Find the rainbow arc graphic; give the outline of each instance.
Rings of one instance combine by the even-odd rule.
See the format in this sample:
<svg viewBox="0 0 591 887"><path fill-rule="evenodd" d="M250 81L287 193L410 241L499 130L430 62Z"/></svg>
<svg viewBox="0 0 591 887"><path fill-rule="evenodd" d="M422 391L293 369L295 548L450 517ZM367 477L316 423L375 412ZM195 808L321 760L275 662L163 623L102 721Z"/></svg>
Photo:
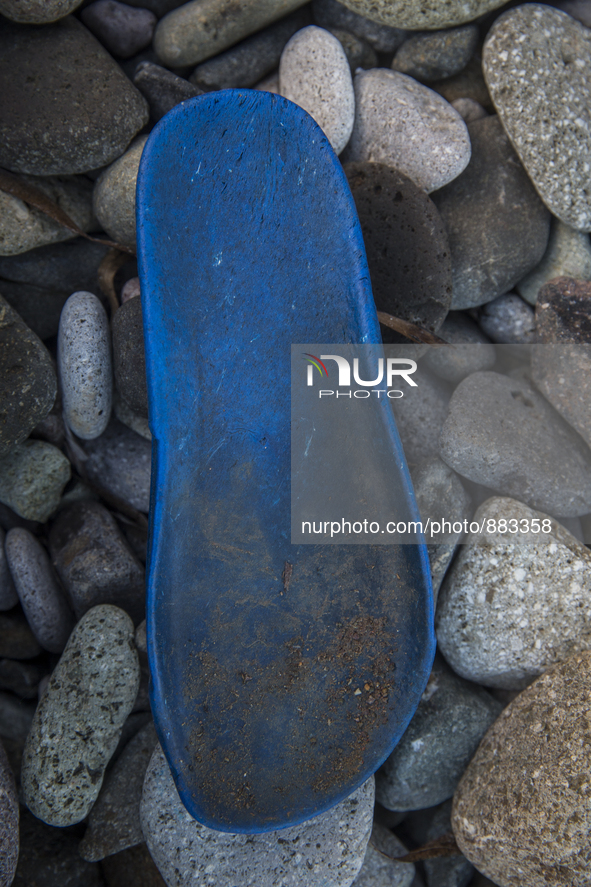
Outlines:
<svg viewBox="0 0 591 887"><path fill-rule="evenodd" d="M313 367L315 367L319 372L321 376L328 376L328 372L325 365L320 358L314 355L306 353L303 353L308 364L310 365L309 376L313 373Z"/></svg>

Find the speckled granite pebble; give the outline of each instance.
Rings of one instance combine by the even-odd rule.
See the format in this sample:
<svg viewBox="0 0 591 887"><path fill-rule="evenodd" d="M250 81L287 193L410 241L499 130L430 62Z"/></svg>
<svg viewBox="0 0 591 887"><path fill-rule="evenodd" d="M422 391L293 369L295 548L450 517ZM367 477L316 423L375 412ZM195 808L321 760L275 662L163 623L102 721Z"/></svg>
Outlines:
<svg viewBox="0 0 591 887"><path fill-rule="evenodd" d="M127 151L102 173L95 185L93 197L94 211L103 228L114 240L135 247L136 233L135 204L135 193L139 164L147 136L140 136Z"/></svg>
<svg viewBox="0 0 591 887"><path fill-rule="evenodd" d="M452 311L447 316L439 332L440 337L447 342L448 346L431 346L423 359L426 366L440 378L456 383L472 373L492 369L496 359L495 348L474 321L462 312Z"/></svg>
<svg viewBox="0 0 591 887"><path fill-rule="evenodd" d="M14 446L25 440L39 421L47 415L53 406L57 391L56 375L50 355L41 341L26 325L5 299L0 296L0 458L6 456Z"/></svg>
<svg viewBox="0 0 591 887"><path fill-rule="evenodd" d="M489 525L485 523L485 532L481 538L469 537L448 572L440 591L435 623L439 648L456 673L486 686L521 690L535 677L577 649L591 648L591 552L560 524L551 520L551 533L522 535L519 541L513 541L510 534L487 532ZM498 497L487 500L476 512L473 521L547 519L547 515L534 511L516 500Z"/></svg>
<svg viewBox="0 0 591 887"><path fill-rule="evenodd" d="M586 652L573 655L532 684L510 703L487 734L467 769L456 793L452 815L453 831L461 850L478 869L502 887L537 887L542 884L554 887L586 887L591 876L588 824L589 792L587 777L589 747L591 740L589 721L589 687L591 680L591 654Z"/></svg>
<svg viewBox="0 0 591 887"><path fill-rule="evenodd" d="M98 798L89 815L87 831L79 847L80 856L89 861L97 861L143 841L140 819L140 804L144 779L147 767L157 742L156 733L152 721L144 727L130 740L106 778Z"/></svg>
<svg viewBox="0 0 591 887"><path fill-rule="evenodd" d="M327 812L304 823L275 832L251 835L225 833L209 829L190 817L179 799L170 770L161 749L157 745L147 770L141 805L142 828L151 854L169 887L187 887L199 881L221 887L233 887L238 883L243 887L299 887L303 882L308 887L349 887L361 867L371 830L374 801L374 781L372 777L351 795Z"/></svg>
<svg viewBox="0 0 591 887"><path fill-rule="evenodd" d="M316 26L309 26L298 31L289 41L282 52L279 70L280 94L301 107L309 113L322 129L337 154L341 152L349 140L353 127L355 112L355 99L349 63L339 40L328 31Z"/></svg>
<svg viewBox="0 0 591 887"><path fill-rule="evenodd" d="M115 314L112 321L113 358L116 387L120 394L133 411L148 418L148 400L141 299L133 298L126 301Z"/></svg>
<svg viewBox="0 0 591 887"><path fill-rule="evenodd" d="M450 105L434 92L406 75L382 68L357 73L354 81L355 95L355 122L350 142L343 156L344 161L360 161L381 162L393 166L408 176L421 188L429 192L440 188L456 178L469 163L471 148L467 128L461 117Z"/></svg>
<svg viewBox="0 0 591 887"><path fill-rule="evenodd" d="M4 887L9 887L13 880L19 853L19 807L15 781L4 748L0 742L0 884Z"/></svg>
<svg viewBox="0 0 591 887"><path fill-rule="evenodd" d="M73 11L81 4L82 0L0 0L0 14L11 20L24 24L44 24L52 22L64 17Z"/></svg>
<svg viewBox="0 0 591 887"><path fill-rule="evenodd" d="M478 29L474 24L461 28L410 36L398 50L392 62L392 69L426 82L452 76L460 72L468 63L476 47L478 40Z"/></svg>
<svg viewBox="0 0 591 887"><path fill-rule="evenodd" d="M491 96L515 149L541 197L553 214L566 224L581 231L591 231L591 191L588 187L591 146L591 117L589 107L591 56L591 32L568 15L545 5L528 3L509 10L496 21L488 35L483 51L483 70Z"/></svg>
<svg viewBox="0 0 591 887"><path fill-rule="evenodd" d="M353 163L345 165L345 171L354 199L364 238L373 294L377 309L416 324L432 332L438 332L448 312L451 301L452 289L450 248L443 222L431 199L410 179L398 171L382 163ZM397 341L406 342L402 336ZM396 341L392 335L388 341Z"/></svg>
<svg viewBox="0 0 591 887"><path fill-rule="evenodd" d="M453 289L452 304L453 309L465 309L483 304L509 291L543 256L549 236L550 214L540 199L515 153L497 115L470 122L468 127L472 148L471 161L462 175L432 196L447 228L452 256Z"/></svg>
<svg viewBox="0 0 591 887"><path fill-rule="evenodd" d="M534 508L559 516L572 517L591 512L591 453L584 443L525 377L511 378L496 372L478 372L464 379L453 392L440 440L440 455L446 463L464 477L488 487L501 495L515 497Z"/></svg>
<svg viewBox="0 0 591 887"><path fill-rule="evenodd" d="M343 0L343 4L357 13L384 24L414 30L431 30L450 27L471 21L491 10L502 5L502 0L433 0L424 0L419 4L411 0Z"/></svg>
<svg viewBox="0 0 591 887"><path fill-rule="evenodd" d="M112 390L112 373L111 346L107 316L99 299L90 292L75 292L68 300L61 314L58 341L58 367L65 418L70 428L78 437L88 440L99 436L107 426L111 412Z"/></svg>
<svg viewBox="0 0 591 887"><path fill-rule="evenodd" d="M9 610L18 603L18 596L9 569L5 551L5 531L0 527L0 611Z"/></svg>
<svg viewBox="0 0 591 887"><path fill-rule="evenodd" d="M114 604L128 612L137 624L144 616L144 570L124 539L113 516L104 506L97 502L84 500L74 503L61 510L51 528L49 538L51 556L60 578L69 595L78 619L88 610L99 604Z"/></svg>
<svg viewBox="0 0 591 887"><path fill-rule="evenodd" d="M283 17L304 4L302 0L243 0L238 4L228 6L216 0L192 0L164 17L157 26L153 43L158 57L166 67L175 67L196 64L214 56L246 37Z"/></svg>
<svg viewBox="0 0 591 887"><path fill-rule="evenodd" d="M375 822L361 869L354 881L352 887L409 887L413 884L416 870L412 863L398 863L387 857L404 856L408 851L402 842L387 828Z"/></svg>
<svg viewBox="0 0 591 887"><path fill-rule="evenodd" d="M56 577L46 552L41 544L30 532L23 528L15 528L9 531L6 540L6 553L21 604L33 633L43 648L54 653L62 653L74 625L72 613Z"/></svg>
<svg viewBox="0 0 591 887"><path fill-rule="evenodd" d="M502 710L502 705L483 689L471 684L454 674L441 658L437 656L428 682L418 707L402 739L376 775L376 799L386 808L396 810L414 810L434 806L452 796L463 773L484 734Z"/></svg>
<svg viewBox="0 0 591 887"><path fill-rule="evenodd" d="M42 652L42 648L35 638L20 608L10 613L0 614L0 657L6 657L10 659L25 660L34 658Z"/></svg>
<svg viewBox="0 0 591 887"><path fill-rule="evenodd" d="M498 297L482 306L478 312L478 322L482 330L493 342L505 344L521 344L525 345L534 343L537 339L535 316L533 308L519 296L513 293L508 293Z"/></svg>
<svg viewBox="0 0 591 887"><path fill-rule="evenodd" d="M112 419L104 433L93 441L86 444L84 448L88 456L85 466L87 478L119 497L140 511L147 513L149 509L151 462L151 446L149 442L122 424L116 419Z"/></svg>
<svg viewBox="0 0 591 887"><path fill-rule="evenodd" d="M133 705L139 681L139 667L133 641L133 625L128 616L119 608L103 604L90 610L76 626L38 706L24 751L21 778L24 799L31 812L47 824L62 827L79 822L87 815L97 797L103 780L104 770L115 749L125 720Z"/></svg>
<svg viewBox="0 0 591 887"><path fill-rule="evenodd" d="M58 506L63 489L71 475L70 463L61 450L43 441L28 440L13 448L7 456L0 460L0 501L7 505L19 515L29 520L44 522L52 515Z"/></svg>
<svg viewBox="0 0 591 887"><path fill-rule="evenodd" d="M0 79L5 85L0 98L0 165L12 171L46 176L83 172L101 167L119 157L134 136L148 120L148 105L109 54L74 16L69 16L56 23L37 27L4 23L0 32Z"/></svg>
<svg viewBox="0 0 591 887"><path fill-rule="evenodd" d="M354 12L336 0L313 0L312 9L315 22L321 27L331 30L336 29L341 29L357 36L368 42L378 53L393 53L407 37L406 31L396 27L388 27Z"/></svg>
<svg viewBox="0 0 591 887"><path fill-rule="evenodd" d="M589 236L566 225L558 219L553 219L547 249L540 263L524 278L518 282L516 288L521 296L532 305L536 304L539 291L545 284L558 277L568 277L580 280L591 280L591 245L589 241Z"/></svg>
<svg viewBox="0 0 591 887"><path fill-rule="evenodd" d="M84 24L106 47L112 54L121 58L129 58L138 53L151 43L157 18L149 9L138 8L113 0L97 0L82 10L81 17Z"/></svg>

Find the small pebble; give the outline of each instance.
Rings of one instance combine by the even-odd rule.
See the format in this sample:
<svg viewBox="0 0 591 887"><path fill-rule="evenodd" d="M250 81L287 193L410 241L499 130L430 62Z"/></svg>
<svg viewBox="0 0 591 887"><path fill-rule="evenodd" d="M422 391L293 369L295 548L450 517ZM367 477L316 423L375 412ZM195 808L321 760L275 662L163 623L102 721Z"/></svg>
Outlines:
<svg viewBox="0 0 591 887"><path fill-rule="evenodd" d="M34 663L27 663L10 659L0 659L0 689L12 692L21 699L38 699L38 686L45 675L41 665Z"/></svg>
<svg viewBox="0 0 591 887"><path fill-rule="evenodd" d="M144 96L148 102L152 119L157 122L174 107L181 102L202 94L203 91L183 78L150 61L142 61L136 68L133 77L133 83Z"/></svg>
<svg viewBox="0 0 591 887"><path fill-rule="evenodd" d="M148 419L134 412L120 396L115 391L113 403L113 411L117 419L122 423L148 441L152 441L152 436L149 427Z"/></svg>
<svg viewBox="0 0 591 887"><path fill-rule="evenodd" d="M124 539L114 518L106 508L97 502L82 500L66 507L59 514L50 530L49 541L52 560L72 603L76 617L80 618L91 608L99 604L113 604L127 611L138 624L144 616L144 570Z"/></svg>
<svg viewBox="0 0 591 887"><path fill-rule="evenodd" d="M300 30L289 41L282 52L279 71L280 94L301 107L309 113L322 129L337 154L341 153L351 136L355 114L355 99L349 64L341 43L330 32L316 26L309 26Z"/></svg>
<svg viewBox="0 0 591 887"><path fill-rule="evenodd" d="M15 781L2 743L0 743L0 884L7 887L12 884L19 854L19 807Z"/></svg>
<svg viewBox="0 0 591 887"><path fill-rule="evenodd" d="M393 861L390 857L403 856L408 852L406 847L389 829L375 822L366 852L361 870L353 882L352 887L411 887L414 883L416 870L412 863L400 863Z"/></svg>
<svg viewBox="0 0 591 887"><path fill-rule="evenodd" d="M167 887L154 862L151 857L146 844L143 843L108 857L102 861L101 866L108 887Z"/></svg>
<svg viewBox="0 0 591 887"><path fill-rule="evenodd" d="M397 51L391 65L392 69L420 80L427 82L453 76L463 70L474 53L478 40L478 28L473 24L464 27L445 31L438 31L410 36Z"/></svg>
<svg viewBox="0 0 591 887"><path fill-rule="evenodd" d="M18 596L11 576L5 551L5 531L0 527L0 611L9 610L18 603Z"/></svg>
<svg viewBox="0 0 591 887"><path fill-rule="evenodd" d="M344 5L360 15L370 17L375 21L385 25L405 28L411 30L432 30L451 27L471 21L502 5L504 0L448 0L444 3L433 2L417 4L414 0L345 0Z"/></svg>
<svg viewBox="0 0 591 887"><path fill-rule="evenodd" d="M15 528L9 531L6 540L6 552L10 568L22 607L31 628L40 645L50 652L59 653L63 651L74 625L72 614L44 548L30 532L22 528Z"/></svg>
<svg viewBox="0 0 591 887"><path fill-rule="evenodd" d="M50 355L43 344L4 299L0 295L0 377L3 381L0 390L0 458L7 456L14 447L26 439L37 423L47 415L53 406L57 391L56 375Z"/></svg>
<svg viewBox="0 0 591 887"><path fill-rule="evenodd" d="M151 721L131 739L106 777L100 793L89 815L87 831L79 847L80 856L89 861L98 861L115 853L143 842L143 838L140 820L140 804L145 773L158 739Z"/></svg>
<svg viewBox="0 0 591 887"><path fill-rule="evenodd" d="M546 344L581 344L591 342L591 281L574 280L567 277L560 277L547 283L539 295L535 316L540 342Z"/></svg>
<svg viewBox="0 0 591 887"><path fill-rule="evenodd" d="M417 386L406 390L403 397L392 401L393 410L407 461L411 467L439 455L439 439L447 414L450 395L449 387L420 364L413 377L417 382Z"/></svg>
<svg viewBox="0 0 591 887"><path fill-rule="evenodd" d="M147 136L140 136L127 151L102 173L95 185L93 197L94 211L104 230L116 241L131 246L135 246L136 236L135 195L139 164Z"/></svg>
<svg viewBox="0 0 591 887"><path fill-rule="evenodd" d="M527 3L509 10L497 19L487 37L483 50L483 72L497 111L516 151L543 201L553 214L566 224L581 231L591 231L591 191L589 187L588 157L591 152L588 70L591 63L591 32L571 17L546 5Z"/></svg>
<svg viewBox="0 0 591 887"><path fill-rule="evenodd" d="M149 442L113 418L105 432L98 438L86 444L84 448L88 458L85 463L85 469L88 480L113 494L140 511L148 514L150 497L151 447Z"/></svg>
<svg viewBox="0 0 591 887"><path fill-rule="evenodd" d="M524 278L518 282L516 288L521 296L532 305L536 304L540 288L557 277L568 277L580 280L591 280L591 245L589 241L589 236L566 225L558 219L553 218L547 249L540 263Z"/></svg>
<svg viewBox="0 0 591 887"><path fill-rule="evenodd" d="M121 293L121 303L123 304L131 299L141 295L140 282L138 276L127 281L123 287Z"/></svg>
<svg viewBox="0 0 591 887"><path fill-rule="evenodd" d="M355 122L350 142L343 157L344 161L361 161L380 162L393 166L413 180L419 187L428 192L438 189L456 178L466 167L470 159L470 141L465 123L457 112L434 92L406 75L383 68L377 68L370 71L360 71L355 78Z"/></svg>
<svg viewBox="0 0 591 887"><path fill-rule="evenodd" d="M115 314L112 322L113 357L115 381L118 392L132 410L145 418L148 418L148 399L141 299L136 298L126 300Z"/></svg>
<svg viewBox="0 0 591 887"><path fill-rule="evenodd" d="M157 20L155 15L146 8L135 8L117 0L97 0L82 9L81 18L84 24L106 47L112 54L121 58L129 58L135 55L151 43Z"/></svg>
<svg viewBox="0 0 591 887"><path fill-rule="evenodd" d="M525 378L513 378L494 372L478 372L464 379L453 392L440 440L440 455L447 464L464 477L490 488L501 495L517 498L533 508L559 516L578 516L591 511L591 468L589 451L580 438Z"/></svg>
<svg viewBox="0 0 591 887"><path fill-rule="evenodd" d="M481 305L507 292L530 270L537 265L545 251L549 235L550 217L516 155L498 117L490 116L469 124L468 129L472 146L471 160L463 174L445 188L432 196L447 228L452 256L453 290L452 307L457 310Z"/></svg>
<svg viewBox="0 0 591 887"><path fill-rule="evenodd" d="M508 533L488 532L489 525L485 522L485 532L479 537L470 535L447 574L440 591L435 623L439 648L456 673L488 687L522 689L552 665L566 657L573 649L588 649L591 643L591 552L563 527L552 519L550 533L524 534L516 538ZM507 520L528 521L549 519L546 514L534 511L518 501L506 498L491 498L479 508L473 518L474 522Z"/></svg>
<svg viewBox="0 0 591 887"><path fill-rule="evenodd" d="M427 881L427 887L467 887L468 884L472 885L472 877L474 873L474 866L463 856L437 858L425 859L423 863ZM434 808L426 831L424 843L428 843L452 832L451 820L452 802L451 799Z"/></svg>
<svg viewBox="0 0 591 887"><path fill-rule="evenodd" d="M329 30L340 29L349 32L370 44L375 51L382 53L393 53L407 37L406 31L393 27L389 27L371 19L358 14L335 0L313 0L312 5L313 16L316 24Z"/></svg>
<svg viewBox="0 0 591 887"><path fill-rule="evenodd" d="M352 74L356 71L358 67L367 68L377 67L377 55L371 46L363 40L355 35L343 30L331 28L330 31L339 41L345 52Z"/></svg>
<svg viewBox="0 0 591 887"><path fill-rule="evenodd" d="M438 333L449 345L430 347L423 360L426 366L440 378L450 382L458 382L467 376L475 372L492 369L496 359L495 349L475 322L462 312L454 311L448 314Z"/></svg>
<svg viewBox="0 0 591 887"><path fill-rule="evenodd" d="M588 713L591 676L591 652L574 654L536 681L507 706L485 737L465 773L454 798L452 824L456 840L463 853L479 870L500 885L586 887L591 876L588 826L588 751L591 740Z"/></svg>
<svg viewBox="0 0 591 887"><path fill-rule="evenodd" d="M28 440L23 443L13 447L9 454L0 460L0 501L7 505L19 515L31 521L45 522L57 509L63 489L71 477L71 469L69 461L59 449L43 441Z"/></svg>
<svg viewBox="0 0 591 887"><path fill-rule="evenodd" d="M58 368L65 419L71 429L78 437L87 440L97 437L105 430L111 414L112 377L111 346L107 316L99 298L88 292L75 292L68 300L61 314L58 341Z"/></svg>
<svg viewBox="0 0 591 887"><path fill-rule="evenodd" d="M293 14L248 38L232 48L197 66L191 75L190 82L201 89L207 91L227 88L250 87L277 68L285 45L298 30L309 24L309 16L306 10L297 10Z"/></svg>
<svg viewBox="0 0 591 887"><path fill-rule="evenodd" d="M279 6L275 0L241 0L240 4L229 7L217 0L191 0L165 17L156 27L153 44L159 59L165 67L175 67L196 64L212 57L298 8L304 5L303 0L283 0ZM207 21L207 27L202 26Z"/></svg>
<svg viewBox="0 0 591 887"><path fill-rule="evenodd" d="M436 805L452 797L459 781L485 733L503 709L502 705L483 689L471 684L454 674L440 657L436 657L432 672L416 712L401 740L376 775L376 798L386 808L396 810L415 810Z"/></svg>
<svg viewBox="0 0 591 887"><path fill-rule="evenodd" d="M478 323L485 334L494 342L508 344L531 344L537 341L535 317L533 308L519 296L513 293L507 293L482 306L478 312Z"/></svg>
<svg viewBox="0 0 591 887"><path fill-rule="evenodd" d="M47 690L39 702L24 751L21 779L25 802L33 814L48 824L61 827L79 822L87 816L100 791L105 768L117 745L123 724L133 705L139 681L139 667L133 641L133 625L128 616L119 608L103 604L90 610L76 626L57 666L52 674Z"/></svg>
<svg viewBox="0 0 591 887"><path fill-rule="evenodd" d="M26 660L34 658L42 653L42 649L32 632L23 614L20 609L9 613L0 615L0 657L5 657L9 659Z"/></svg>
<svg viewBox="0 0 591 887"><path fill-rule="evenodd" d="M119 157L136 134L148 121L148 105L114 60L82 24L72 15L50 26L25 26L4 22L0 34L0 80L6 85L0 98L0 166L12 171L43 176L82 173L104 166Z"/></svg>
<svg viewBox="0 0 591 887"><path fill-rule="evenodd" d="M67 15L73 11L81 4L82 0L0 0L0 14L13 21L25 24L44 24L55 21Z"/></svg>
<svg viewBox="0 0 591 887"><path fill-rule="evenodd" d="M483 118L487 116L487 112L478 102L471 98L459 98L451 102L452 106L457 111L467 124Z"/></svg>
<svg viewBox="0 0 591 887"><path fill-rule="evenodd" d="M259 82L254 88L257 90L269 92L279 95L279 74L277 70Z"/></svg>
<svg viewBox="0 0 591 887"><path fill-rule="evenodd" d="M349 887L361 868L371 830L374 801L374 781L372 777L347 798L325 813L305 822L274 833L254 834L234 834L211 830L193 819L182 805L162 750L158 744L153 754L146 774L141 805L142 829L151 854L169 887L183 887L207 880L219 887L298 887L304 883L309 887Z"/></svg>

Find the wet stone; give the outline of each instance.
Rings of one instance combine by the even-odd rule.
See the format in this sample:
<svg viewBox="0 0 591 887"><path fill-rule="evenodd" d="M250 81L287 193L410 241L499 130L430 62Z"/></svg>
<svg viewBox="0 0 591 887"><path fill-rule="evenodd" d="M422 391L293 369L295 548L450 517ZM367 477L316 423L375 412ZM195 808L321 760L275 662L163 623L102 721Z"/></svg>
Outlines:
<svg viewBox="0 0 591 887"><path fill-rule="evenodd" d="M310 18L307 10L297 10L293 14L248 38L232 48L197 66L190 77L190 82L204 91L240 87L251 87L268 74L278 67L282 52L286 44L297 31L309 24Z"/></svg>
<svg viewBox="0 0 591 887"><path fill-rule="evenodd" d="M69 595L77 619L97 604L114 604L129 613L135 622L142 621L144 606L144 571L139 561L131 552L110 512L99 503L83 500L68 506L61 511L51 527L49 538L51 556L60 578Z"/></svg>
<svg viewBox="0 0 591 887"><path fill-rule="evenodd" d="M452 76L463 70L474 53L478 40L478 29L474 24L461 28L410 36L398 50L392 62L392 69L427 82Z"/></svg>
<svg viewBox="0 0 591 887"><path fill-rule="evenodd" d="M67 15L73 11L81 4L82 0L0 0L0 14L11 20L24 24L43 24L55 21Z"/></svg>
<svg viewBox="0 0 591 887"><path fill-rule="evenodd" d="M466 167L470 159L470 141L466 127L460 115L434 92L406 75L383 68L377 68L370 71L360 71L355 78L355 122L351 138L343 157L344 162L355 161L381 162L393 166L413 180L419 187L428 192L439 189L457 177Z"/></svg>
<svg viewBox="0 0 591 887"><path fill-rule="evenodd" d="M525 378L511 378L495 372L478 372L464 379L454 391L441 435L440 454L444 461L461 475L502 495L514 497L534 508L559 516L572 517L591 512L591 453L579 437Z"/></svg>
<svg viewBox="0 0 591 887"><path fill-rule="evenodd" d="M14 446L25 440L37 423L47 415L53 405L57 391L56 375L49 353L38 337L29 329L20 317L0 295L0 459L8 454Z"/></svg>
<svg viewBox="0 0 591 887"><path fill-rule="evenodd" d="M166 884L151 857L146 844L142 843L106 858L101 865L107 887L166 887Z"/></svg>
<svg viewBox="0 0 591 887"><path fill-rule="evenodd" d="M542 4L524 4L508 11L494 23L483 48L483 70L490 93L512 143L539 194L554 216L573 228L584 231L591 231L591 196L588 186L588 158L591 148L589 101L591 54L591 31L564 13Z"/></svg>
<svg viewBox="0 0 591 887"><path fill-rule="evenodd" d="M378 823L374 823L370 841L368 845L361 870L353 882L352 887L410 887L413 883L415 875L415 866L410 863L398 863L386 857L404 856L408 851L404 845L389 829Z"/></svg>
<svg viewBox="0 0 591 887"><path fill-rule="evenodd" d="M95 185L93 197L94 211L103 228L116 241L134 247L136 239L135 194L139 163L148 136L140 136L129 149L101 174Z"/></svg>
<svg viewBox="0 0 591 887"><path fill-rule="evenodd" d="M109 248L78 237L71 241L37 248L15 256L6 257L0 256L0 277L8 280L54 291L71 293L80 290L99 291L98 278L98 268Z"/></svg>
<svg viewBox="0 0 591 887"><path fill-rule="evenodd" d="M0 742L0 883L7 886L12 884L19 853L19 809L18 800L14 777L5 750Z"/></svg>
<svg viewBox="0 0 591 887"><path fill-rule="evenodd" d="M316 24L329 30L342 29L366 41L376 51L382 53L393 53L407 37L406 31L395 27L388 27L354 12L335 0L313 0L312 5L313 16Z"/></svg>
<svg viewBox="0 0 591 887"><path fill-rule="evenodd" d="M280 94L301 107L310 114L323 131L336 153L340 154L351 136L355 114L355 99L349 64L341 43L330 32L316 26L309 26L300 30L290 39L282 53L279 70Z"/></svg>
<svg viewBox="0 0 591 887"><path fill-rule="evenodd" d="M439 330L439 336L447 342L448 346L434 346L430 348L424 358L425 365L440 378L450 382L458 382L467 376L475 372L492 369L496 359L495 348L474 321L464 313L453 311L448 314Z"/></svg>
<svg viewBox="0 0 591 887"><path fill-rule="evenodd" d="M112 419L106 431L97 439L84 445L88 457L85 468L88 479L122 499L138 510L147 513L149 508L151 460L151 444L142 437L122 424L116 419Z"/></svg>
<svg viewBox="0 0 591 887"><path fill-rule="evenodd" d="M0 80L10 85L0 100L0 165L14 171L46 176L83 172L101 167L119 157L134 136L148 121L148 105L108 53L76 18L68 17L56 23L40 27L4 24L0 37Z"/></svg>
<svg viewBox="0 0 591 887"><path fill-rule="evenodd" d="M75 292L68 300L61 314L58 341L58 367L65 419L73 432L82 439L89 440L99 436L107 426L111 411L112 379L111 345L107 315L99 299L90 292Z"/></svg>
<svg viewBox="0 0 591 887"><path fill-rule="evenodd" d="M451 256L445 228L437 210L430 198L408 177L383 163L351 163L344 167L355 202L364 238L373 292L377 310L390 314L434 332L439 330L448 312L451 300Z"/></svg>
<svg viewBox="0 0 591 887"><path fill-rule="evenodd" d="M44 522L53 514L58 507L63 490L71 475L70 463L64 454L56 447L43 441L29 440L12 448L8 455L0 460L0 501L7 505L19 515L29 520Z"/></svg>
<svg viewBox="0 0 591 887"><path fill-rule="evenodd" d="M586 780L588 750L590 742L588 711L589 683L591 679L591 654L587 652L573 655L536 681L507 706L484 739L466 771L455 796L452 815L453 831L461 850L478 869L499 885L530 887L540 884L551 884L556 887L583 887L591 874L587 825L588 791Z"/></svg>
<svg viewBox="0 0 591 887"><path fill-rule="evenodd" d="M97 0L82 10L81 17L83 23L106 47L112 54L121 58L129 58L139 52L151 43L155 26L157 21L156 17L149 9L135 8L117 0Z"/></svg>
<svg viewBox="0 0 591 887"><path fill-rule="evenodd" d="M212 57L304 5L303 0L254 0L246 0L229 8L218 0L192 0L177 9L158 24L154 37L154 48L162 64L168 67L175 67L196 64Z"/></svg>
<svg viewBox="0 0 591 887"><path fill-rule="evenodd" d="M574 229L554 217L552 224L547 249L540 263L524 278L518 282L516 288L521 296L532 305L536 303L541 287L558 277L568 277L580 280L591 280L591 246L588 235Z"/></svg>
<svg viewBox="0 0 591 887"><path fill-rule="evenodd" d="M376 775L376 798L384 807L395 810L414 810L433 806L451 798L463 773L487 730L502 710L502 705L483 689L462 679L452 672L441 657L437 656L428 682L416 712L401 740Z"/></svg>
<svg viewBox="0 0 591 887"><path fill-rule="evenodd" d="M489 687L520 690L552 665L566 657L573 650L590 648L591 596L591 552L555 520L514 500L497 497L488 500L476 511L473 521L512 520L522 521L545 520L550 532L520 534L520 539L509 539L509 534L495 533L493 524L486 523L483 537L469 536L447 574L440 592L435 623L439 647L448 662L459 675Z"/></svg>
<svg viewBox="0 0 591 887"><path fill-rule="evenodd" d="M6 551L10 568L23 610L36 639L43 648L54 653L62 653L74 625L73 616L46 552L38 540L28 530L21 528L15 528L9 531L6 540Z"/></svg>
<svg viewBox="0 0 591 887"><path fill-rule="evenodd" d="M119 393L133 411L147 418L148 414L148 403L141 299L133 298L123 303L121 307L115 314L112 321L113 356L115 380Z"/></svg>
<svg viewBox="0 0 591 887"><path fill-rule="evenodd" d="M444 3L433 0L427 0L418 4L412 0L345 0L344 5L358 14L369 17L382 24L414 30L448 28L471 21L504 4L502 0L448 0Z"/></svg>
<svg viewBox="0 0 591 887"><path fill-rule="evenodd" d="M21 699L37 699L38 692L38 685L46 672L38 663L24 663L18 660L6 659L0 659L0 689L11 692Z"/></svg>
<svg viewBox="0 0 591 887"><path fill-rule="evenodd" d="M138 732L125 748L106 778L98 798L89 815L87 831L78 849L82 857L90 861L97 861L143 842L143 837L140 820L140 804L144 779L147 767L157 742L154 724L150 722Z"/></svg>
<svg viewBox="0 0 591 887"><path fill-rule="evenodd" d="M139 680L139 669L133 641L133 625L127 614L117 607L102 605L90 610L76 626L58 664L38 705L24 751L21 777L24 799L31 812L46 823L60 827L71 825L85 818L99 794L106 766L116 747L124 723L133 705Z"/></svg>
<svg viewBox="0 0 591 887"><path fill-rule="evenodd" d="M349 887L361 868L371 830L374 801L374 781L372 777L351 795L327 812L301 824L281 830L275 839L275 833L250 835L226 833L212 830L195 821L183 807L161 748L157 745L147 770L141 806L142 828L151 854L169 887L185 887L207 877L218 887L234 887L238 882L245 887L298 887L304 882L308 887L322 887L329 882L336 887Z"/></svg>
<svg viewBox="0 0 591 887"><path fill-rule="evenodd" d="M5 550L5 531L0 526L0 611L9 610L18 603L18 597L10 572Z"/></svg>
<svg viewBox="0 0 591 887"><path fill-rule="evenodd" d="M151 117L154 121L158 121L174 107L181 102L202 94L203 90L195 86L185 79L150 61L143 61L137 67L133 76L133 83L144 96L149 104Z"/></svg>
<svg viewBox="0 0 591 887"><path fill-rule="evenodd" d="M9 659L26 660L34 658L41 654L42 649L32 632L20 608L9 613L0 614L0 657L5 657Z"/></svg>
<svg viewBox="0 0 591 887"><path fill-rule="evenodd" d="M453 287L452 308L464 309L483 304L507 292L539 262L545 251L549 235L550 215L542 203L515 153L498 117L492 115L469 124L468 129L472 146L472 156L467 168L456 180L433 196L448 231L452 257Z"/></svg>
<svg viewBox="0 0 591 887"><path fill-rule="evenodd" d="M494 342L506 344L531 344L537 341L535 316L533 308L516 294L507 293L482 306L478 312L478 323L485 334Z"/></svg>

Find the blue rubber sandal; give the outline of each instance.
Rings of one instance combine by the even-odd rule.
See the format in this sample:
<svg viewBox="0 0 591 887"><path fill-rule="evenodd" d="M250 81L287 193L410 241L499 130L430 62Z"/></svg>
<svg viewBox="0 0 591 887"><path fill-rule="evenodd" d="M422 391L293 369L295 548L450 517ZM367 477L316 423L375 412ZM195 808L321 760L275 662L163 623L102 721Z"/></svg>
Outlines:
<svg viewBox="0 0 591 887"><path fill-rule="evenodd" d="M389 755L412 717L428 678L435 648L430 580L425 545L291 545L290 540L290 344L381 342L358 219L344 173L324 134L303 110L279 96L249 90L224 90L177 105L153 130L143 152L138 183L137 229L153 451L147 614L152 708L158 733L183 803L193 818L218 831L257 833L293 825L329 809L366 780ZM382 411L411 515L417 511L388 402L376 399L374 409Z"/></svg>

